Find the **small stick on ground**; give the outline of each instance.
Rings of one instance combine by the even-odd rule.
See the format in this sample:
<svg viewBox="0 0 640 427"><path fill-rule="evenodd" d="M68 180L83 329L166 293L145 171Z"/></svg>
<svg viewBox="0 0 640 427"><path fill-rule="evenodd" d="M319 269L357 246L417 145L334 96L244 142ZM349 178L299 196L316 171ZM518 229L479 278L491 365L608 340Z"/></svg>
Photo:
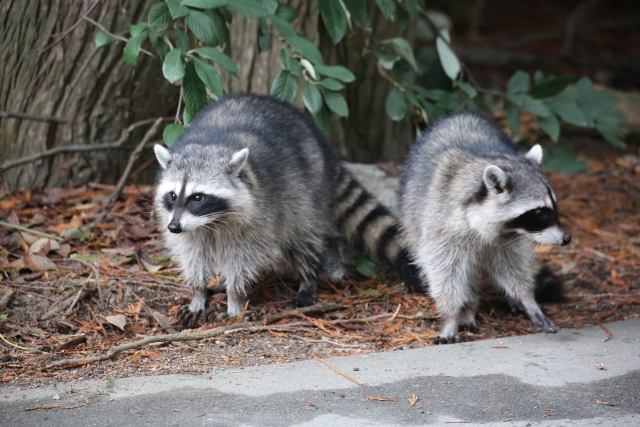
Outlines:
<svg viewBox="0 0 640 427"><path fill-rule="evenodd" d="M89 287L85 287L83 291L78 295L73 295L61 302L53 306L48 312L43 315L41 320L45 321L53 318L60 312L64 310L77 298L78 301L83 300L94 292L95 292L95 289Z"/></svg>
<svg viewBox="0 0 640 427"><path fill-rule="evenodd" d="M308 307L299 308L291 312L299 313L307 315L308 314L325 313L329 312L344 309L348 307L342 304L332 303L318 303ZM265 324L273 323L282 319L290 317L291 315L287 313L278 313L271 315L267 316Z"/></svg>
<svg viewBox="0 0 640 427"><path fill-rule="evenodd" d="M618 309L618 303L616 303L616 304L612 310L606 313L598 315L595 320L596 324L602 328L607 334L607 337L602 340L604 343L612 338L612 334L610 330L601 323L601 318L610 316L611 315Z"/></svg>
<svg viewBox="0 0 640 427"><path fill-rule="evenodd" d="M69 315L77 303L86 287L86 284L82 286L82 287L78 292L76 296L72 302L69 306L69 307L65 312L65 317Z"/></svg>
<svg viewBox="0 0 640 427"><path fill-rule="evenodd" d="M358 385L363 386L364 384L358 381L346 374L340 371L333 367L330 363L314 354L314 359L315 359L324 363L335 372L344 377L350 380Z"/></svg>

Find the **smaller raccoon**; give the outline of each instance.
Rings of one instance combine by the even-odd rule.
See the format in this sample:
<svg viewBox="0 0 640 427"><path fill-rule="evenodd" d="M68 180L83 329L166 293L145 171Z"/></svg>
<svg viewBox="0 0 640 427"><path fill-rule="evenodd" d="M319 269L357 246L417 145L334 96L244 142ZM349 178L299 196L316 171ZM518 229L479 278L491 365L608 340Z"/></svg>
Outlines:
<svg viewBox="0 0 640 427"><path fill-rule="evenodd" d="M520 152L506 134L493 122L475 113L464 112L454 114L435 122L413 147L402 170L399 197L400 220L405 240L416 263L443 319L440 334L434 341L437 345L458 342L457 331L465 329L477 331L475 316L478 304L479 274L486 271L494 284L505 292L508 298L520 305L535 324L543 328L546 333L556 333L559 329L541 311L534 298L534 257L532 243L567 245L571 239L559 222L555 195L540 166L543 154L540 146L536 145L526 154Z"/></svg>

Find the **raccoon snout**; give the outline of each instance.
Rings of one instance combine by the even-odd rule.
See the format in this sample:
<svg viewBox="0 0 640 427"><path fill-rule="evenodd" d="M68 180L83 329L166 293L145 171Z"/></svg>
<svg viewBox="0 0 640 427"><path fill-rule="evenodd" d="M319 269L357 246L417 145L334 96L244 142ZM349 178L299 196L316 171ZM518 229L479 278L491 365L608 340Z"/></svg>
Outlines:
<svg viewBox="0 0 640 427"><path fill-rule="evenodd" d="M180 233L182 232L182 228L179 222L177 221L172 221L168 226L168 230L173 233Z"/></svg>
<svg viewBox="0 0 640 427"><path fill-rule="evenodd" d="M571 236L568 234L563 234L561 246L565 246L569 244L571 241Z"/></svg>

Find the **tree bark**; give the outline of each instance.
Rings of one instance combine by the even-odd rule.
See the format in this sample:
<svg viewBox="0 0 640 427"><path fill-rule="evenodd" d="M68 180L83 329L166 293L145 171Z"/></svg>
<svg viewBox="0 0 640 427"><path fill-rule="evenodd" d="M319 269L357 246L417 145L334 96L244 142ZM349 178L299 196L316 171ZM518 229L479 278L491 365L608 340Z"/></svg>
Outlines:
<svg viewBox="0 0 640 427"><path fill-rule="evenodd" d="M38 115L62 117L66 124L9 118L0 120L0 163L60 146L98 144L117 140L122 130L132 123L144 119L174 114L179 90L164 81L159 61L140 54L138 68L133 69L123 61L123 42L95 49L94 38L99 29L84 20L60 42L45 50L48 46L60 38L56 35L69 29L80 20L93 3L68 0L37 0L25 1L5 0L0 3L0 81L0 110ZM128 151L121 150L112 152L94 152L60 155L8 171L2 177L8 190L27 187L80 185L88 181L115 182L127 163ZM147 20L149 10L156 0L101 1L88 15L114 33L126 32L132 24ZM131 136L129 145L134 145L147 129L142 128Z"/></svg>

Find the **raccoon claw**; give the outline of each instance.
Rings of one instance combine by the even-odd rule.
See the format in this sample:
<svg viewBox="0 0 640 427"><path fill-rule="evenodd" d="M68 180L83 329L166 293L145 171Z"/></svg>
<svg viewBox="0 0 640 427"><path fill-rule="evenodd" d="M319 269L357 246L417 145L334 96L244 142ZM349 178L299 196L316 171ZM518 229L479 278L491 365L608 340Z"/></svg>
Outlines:
<svg viewBox="0 0 640 427"><path fill-rule="evenodd" d="M300 290L294 299L295 305L297 308L311 306L317 303L318 300L317 293L312 292L309 290Z"/></svg>
<svg viewBox="0 0 640 427"><path fill-rule="evenodd" d="M543 329L545 333L557 333L559 329L558 328L551 320L542 314L540 313L536 313L535 318L536 316L536 320L535 324Z"/></svg>
<svg viewBox="0 0 640 427"><path fill-rule="evenodd" d="M472 333L477 333L479 330L477 325L474 321L473 323L460 323L458 326L458 331L469 331Z"/></svg>
<svg viewBox="0 0 640 427"><path fill-rule="evenodd" d="M434 338L433 342L435 345L439 345L442 344L442 345L458 343L459 341L458 337L448 338L441 336L437 336L439 337Z"/></svg>
<svg viewBox="0 0 640 427"><path fill-rule="evenodd" d="M178 318L179 322L184 328L189 329L197 328L200 316L204 314L204 310L199 310L193 313L189 305L184 305L179 309L178 314Z"/></svg>

